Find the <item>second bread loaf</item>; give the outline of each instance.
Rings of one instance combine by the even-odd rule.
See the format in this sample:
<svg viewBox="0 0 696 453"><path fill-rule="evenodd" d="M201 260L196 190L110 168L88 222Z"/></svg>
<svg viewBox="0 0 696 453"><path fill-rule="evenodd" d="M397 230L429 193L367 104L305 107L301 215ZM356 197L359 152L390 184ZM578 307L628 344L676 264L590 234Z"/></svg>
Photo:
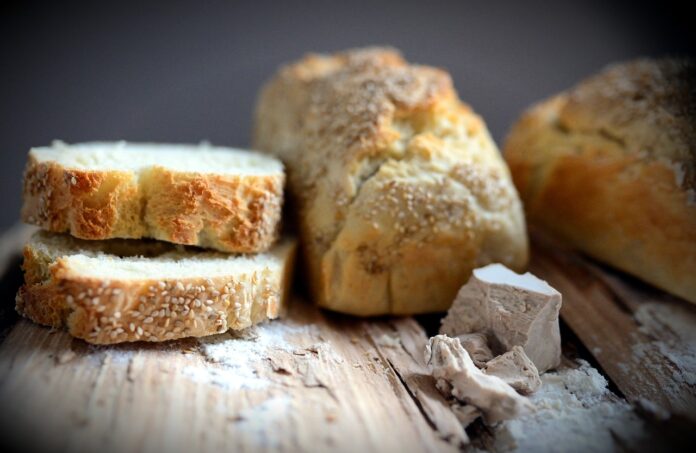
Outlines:
<svg viewBox="0 0 696 453"><path fill-rule="evenodd" d="M288 167L290 191L297 206L305 260L314 298L321 306L356 315L409 314L447 310L460 286L466 282L473 268L497 261L519 271L527 262L527 241L522 209L507 168L480 117L458 99L448 74L435 68L407 64L397 52L387 49L361 49L329 56L311 55L282 69L262 90L256 112L255 146L282 158Z"/></svg>

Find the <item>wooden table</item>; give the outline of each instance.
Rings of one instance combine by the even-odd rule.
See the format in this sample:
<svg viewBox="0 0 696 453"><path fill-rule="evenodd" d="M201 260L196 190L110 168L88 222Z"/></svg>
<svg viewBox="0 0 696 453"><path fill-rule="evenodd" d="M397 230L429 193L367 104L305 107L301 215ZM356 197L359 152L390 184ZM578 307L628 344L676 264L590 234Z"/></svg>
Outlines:
<svg viewBox="0 0 696 453"><path fill-rule="evenodd" d="M132 344L100 348L18 318L14 311L14 293L22 280L16 256L27 233L25 229L14 229L0 240L0 263L3 267L0 358L0 394L4 440L19 447L60 451L161 451L176 452L223 451L455 451L466 447L470 440L447 401L437 391L423 364L423 351L427 338L423 323L411 318L358 319L321 311L297 296L293 300L287 317L237 334L227 333L205 339L176 341L163 344ZM563 293L564 341L603 372L618 396L641 404L648 400L688 421L696 419L696 376L678 358L696 354L696 310L691 306L626 277L537 240L530 270ZM486 448L486 430L481 425L473 428L472 442ZM425 317L427 327L434 331L434 317Z"/></svg>

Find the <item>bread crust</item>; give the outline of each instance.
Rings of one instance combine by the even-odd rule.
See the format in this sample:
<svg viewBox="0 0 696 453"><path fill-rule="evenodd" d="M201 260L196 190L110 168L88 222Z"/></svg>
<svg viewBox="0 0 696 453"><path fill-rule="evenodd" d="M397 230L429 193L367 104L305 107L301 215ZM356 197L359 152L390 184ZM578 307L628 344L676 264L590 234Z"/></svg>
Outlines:
<svg viewBox="0 0 696 453"><path fill-rule="evenodd" d="M66 328L71 335L94 344L109 344L137 341L157 342L190 337L200 337L244 328L282 315L288 300L295 253L295 242L287 240L276 247L283 247L283 263L276 272L268 268L255 272L240 272L225 277L205 278L110 280L87 278L69 266L63 257L49 263L30 243L24 249L25 284L19 290L16 300L16 311L36 323L57 328Z"/></svg>
<svg viewBox="0 0 696 453"><path fill-rule="evenodd" d="M285 162L289 177L289 190L297 209L304 255L314 300L324 307L356 315L411 314L446 310L475 267L497 261L520 271L527 263L527 240L522 209L507 168L480 118L458 99L447 73L438 69L407 64L397 52L389 49L372 48L349 51L329 56L311 55L283 68L262 90L257 106L253 147L275 154Z"/></svg>
<svg viewBox="0 0 696 453"><path fill-rule="evenodd" d="M174 243L204 247L227 252L250 253L267 250L278 237L283 198L284 174L227 176L173 171L162 167L153 167L138 174L128 171L102 171L67 168L56 162L40 162L30 153L24 176L22 220L53 232L65 232L82 239L100 240L114 238L140 238L149 237Z"/></svg>
<svg viewBox="0 0 696 453"><path fill-rule="evenodd" d="M504 152L523 200L529 221L562 239L573 247L691 302L696 303L696 159L696 91L694 62L674 60L639 60L609 68L572 89L531 108L514 126L507 140Z"/></svg>

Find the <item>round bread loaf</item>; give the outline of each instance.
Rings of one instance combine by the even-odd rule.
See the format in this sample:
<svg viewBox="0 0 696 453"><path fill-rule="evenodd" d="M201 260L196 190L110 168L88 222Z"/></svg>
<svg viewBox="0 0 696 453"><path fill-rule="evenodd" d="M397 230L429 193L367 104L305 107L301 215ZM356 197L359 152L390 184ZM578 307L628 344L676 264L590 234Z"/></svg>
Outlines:
<svg viewBox="0 0 696 453"><path fill-rule="evenodd" d="M254 147L275 154L286 162L291 197L296 209L312 295L321 306L355 315L408 314L441 311L449 308L459 287L467 281L473 268L498 261L514 269L522 269L527 261L528 249L523 212L507 168L480 117L459 100L447 73L435 68L407 64L396 51L374 48L349 51L330 56L311 55L283 68L262 90L257 106Z"/></svg>
<svg viewBox="0 0 696 453"><path fill-rule="evenodd" d="M637 276L667 291L696 303L696 66L693 61L673 59L650 60L645 59L611 66L573 88L531 108L512 129L505 147L505 156L510 166L515 183L522 196L529 221L592 256Z"/></svg>

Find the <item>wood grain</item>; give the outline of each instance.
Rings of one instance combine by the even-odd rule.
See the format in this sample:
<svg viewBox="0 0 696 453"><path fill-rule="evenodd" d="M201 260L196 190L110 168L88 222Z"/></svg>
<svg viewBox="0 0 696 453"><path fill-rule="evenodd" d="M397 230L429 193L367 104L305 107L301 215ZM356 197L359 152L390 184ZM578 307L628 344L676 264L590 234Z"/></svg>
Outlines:
<svg viewBox="0 0 696 453"><path fill-rule="evenodd" d="M642 403L647 400L671 412L696 419L696 370L691 369L696 358L696 311L693 306L633 280L626 276L591 263L586 259L560 250L537 238L530 270L547 281L563 294L561 316L599 363L604 371L629 401ZM651 309L665 316L652 322Z"/></svg>
<svg viewBox="0 0 696 453"><path fill-rule="evenodd" d="M425 334L411 319L369 323L333 316L329 319L312 306L295 299L287 319L255 328L238 337L228 333L200 341L194 340L155 345L136 344L113 347L96 347L21 320L0 347L0 389L6 430L21 447L57 450L126 451L203 451L224 450L245 451L319 451L329 449L360 451L452 451L466 442L466 435L418 361L400 345L409 345L417 352L425 342ZM384 349L380 345L382 331L395 336L397 345Z"/></svg>
<svg viewBox="0 0 696 453"><path fill-rule="evenodd" d="M9 326L0 346L0 390L3 443L12 442L15 447L56 451L220 451L455 451L470 441L450 405L437 390L422 361L426 337L422 326L412 318L358 319L324 312L296 297L286 318L241 332L160 344L130 344L99 348L23 320ZM695 407L692 379L670 352L695 352L696 319L693 308L574 255L543 244L535 246L531 270L564 293L562 316L620 390L631 400L648 399L674 412L692 414ZM0 265L15 265L8 255L17 253L28 231L19 228L0 240ZM12 307L12 294L4 294L3 308ZM478 446L487 445L479 432Z"/></svg>

